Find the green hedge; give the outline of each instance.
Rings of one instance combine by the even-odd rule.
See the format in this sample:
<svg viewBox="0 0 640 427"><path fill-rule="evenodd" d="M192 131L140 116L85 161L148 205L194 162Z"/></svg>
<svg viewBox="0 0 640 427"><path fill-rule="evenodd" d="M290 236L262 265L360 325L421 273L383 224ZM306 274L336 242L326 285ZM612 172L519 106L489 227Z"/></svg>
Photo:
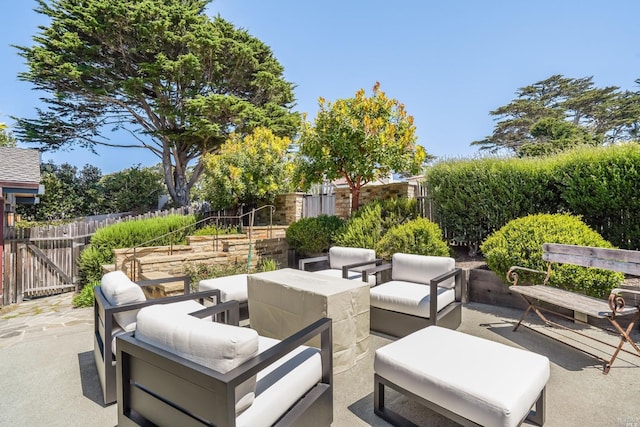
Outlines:
<svg viewBox="0 0 640 427"><path fill-rule="evenodd" d="M90 244L81 254L79 262L79 267L81 282L83 284L99 281L102 276L102 265L114 262L114 249L131 248L138 246L161 246L173 244L185 244L187 236L193 233L196 220L195 215L169 215L169 216L122 222L98 229L92 237Z"/></svg>
<svg viewBox="0 0 640 427"><path fill-rule="evenodd" d="M581 216L587 224L616 246L629 249L640 249L640 218L637 214L640 204L637 190L640 186L640 144L629 143L610 147L581 148L552 157L519 159L488 158L471 160L450 160L435 165L426 172L425 181L436 212L436 221L443 230L447 239L479 244L491 233L499 229L511 220L531 214L569 212Z"/></svg>
<svg viewBox="0 0 640 427"><path fill-rule="evenodd" d="M511 221L484 241L481 248L489 268L506 282L506 273L513 265L546 272L547 265L542 259L542 244L547 243L557 243L609 248L614 247L610 243L575 216L567 214L539 214L528 216ZM556 264L553 268L553 273L548 285L586 294L600 298L606 298L612 289L625 280L622 274L606 270L587 268L566 264L560 265ZM518 271L520 283L527 284L535 283L540 285L545 275Z"/></svg>
<svg viewBox="0 0 640 427"><path fill-rule="evenodd" d="M336 216L330 216L322 214L316 217L303 218L289 225L286 231L286 242L301 255L318 254L316 253L326 252L335 241L336 232L344 225L344 220Z"/></svg>
<svg viewBox="0 0 640 427"><path fill-rule="evenodd" d="M419 218L393 227L381 238L376 247L376 256L389 260L394 253L405 253L436 256L450 256L450 250L448 244L442 238L442 232L438 225L425 218Z"/></svg>

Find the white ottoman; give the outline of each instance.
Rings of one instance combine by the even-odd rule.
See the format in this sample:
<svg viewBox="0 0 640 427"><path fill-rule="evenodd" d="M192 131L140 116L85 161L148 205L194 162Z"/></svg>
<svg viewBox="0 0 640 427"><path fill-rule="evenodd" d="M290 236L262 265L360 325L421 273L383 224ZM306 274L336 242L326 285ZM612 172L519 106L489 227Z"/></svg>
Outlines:
<svg viewBox="0 0 640 427"><path fill-rule="evenodd" d="M221 297L221 302L227 302L233 300L237 301L240 303L247 303L248 299L247 284L247 274L239 274L234 275L202 280L199 281L199 290L201 291L219 289Z"/></svg>
<svg viewBox="0 0 640 427"><path fill-rule="evenodd" d="M374 412L379 416L395 424L401 423L402 417L384 406L384 387L388 386L419 401L431 409L463 425L504 426L517 426L527 419L539 425L544 423L545 388L550 374L549 360L544 356L452 330L436 326L431 326L413 333L381 348L376 351L374 363ZM530 411L535 404L535 412Z"/></svg>

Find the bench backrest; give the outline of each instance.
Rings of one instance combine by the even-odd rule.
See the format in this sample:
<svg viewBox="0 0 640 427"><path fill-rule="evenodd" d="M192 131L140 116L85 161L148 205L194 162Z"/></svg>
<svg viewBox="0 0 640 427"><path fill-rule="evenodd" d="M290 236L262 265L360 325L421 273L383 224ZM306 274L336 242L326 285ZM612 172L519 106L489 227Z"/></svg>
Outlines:
<svg viewBox="0 0 640 427"><path fill-rule="evenodd" d="M590 267L611 270L637 276L640 276L640 251L591 247L561 244L545 243L543 246L543 260L548 262L565 263L573 264L585 267Z"/></svg>

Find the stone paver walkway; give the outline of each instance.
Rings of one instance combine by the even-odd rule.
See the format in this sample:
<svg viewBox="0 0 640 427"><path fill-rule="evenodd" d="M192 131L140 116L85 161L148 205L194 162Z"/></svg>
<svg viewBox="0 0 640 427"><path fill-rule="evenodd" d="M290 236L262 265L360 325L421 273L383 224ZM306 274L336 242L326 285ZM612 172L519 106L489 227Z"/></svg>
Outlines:
<svg viewBox="0 0 640 427"><path fill-rule="evenodd" d="M74 293L65 293L54 296L34 299L0 309L0 349L9 347L26 340L30 340L45 336L50 337L69 333L76 330L78 325L84 328L88 325L93 325L93 308L83 308L79 309L73 308L71 303Z"/></svg>

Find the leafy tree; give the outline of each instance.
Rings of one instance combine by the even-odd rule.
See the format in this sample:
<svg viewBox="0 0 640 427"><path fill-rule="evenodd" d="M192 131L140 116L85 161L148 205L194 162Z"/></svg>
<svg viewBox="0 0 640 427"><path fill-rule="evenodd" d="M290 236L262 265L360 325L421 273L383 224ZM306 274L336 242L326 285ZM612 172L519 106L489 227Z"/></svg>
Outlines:
<svg viewBox="0 0 640 427"><path fill-rule="evenodd" d="M620 91L618 87L613 86L602 88L595 87L591 77L577 78L568 78L561 75L553 75L547 79L521 88L516 92L517 98L507 105L490 112L497 120L493 134L482 140L471 142L482 150L494 152L504 149L515 152L519 156L547 154L571 147L583 143L601 145L637 138L640 121L640 92ZM565 134L563 138L550 138L551 134L559 132ZM561 120L569 125L560 125ZM569 138L567 132L572 134Z"/></svg>
<svg viewBox="0 0 640 427"><path fill-rule="evenodd" d="M159 196L164 193L164 187L162 183L162 173L156 168L143 168L138 165L109 175L104 176L100 182L104 196L106 212L116 213L119 212L128 212L143 213L156 209Z"/></svg>
<svg viewBox="0 0 640 427"><path fill-rule="evenodd" d="M277 62L268 46L220 17L209 19L203 12L209 0L58 0L50 2L38 0L37 12L50 18L50 25L41 27L32 47L17 47L29 70L20 74L20 79L32 82L36 89L49 94L43 101L47 109L37 109L37 119L17 119L19 138L53 150L66 146L78 145L92 150L99 145L145 148L156 154L162 163L164 177L170 197L179 205L188 205L191 189L203 171L202 155L215 152L233 131L243 136L259 125L269 127L279 136L292 135L299 125L299 116L290 111L294 100L292 84L283 79L283 67ZM130 133L132 139L119 142L107 139L105 131L121 129Z"/></svg>
<svg viewBox="0 0 640 427"><path fill-rule="evenodd" d="M404 174L415 174L420 172L428 157L423 147L416 145L415 127L413 123L413 117L407 114L403 104L386 96L379 88L379 83L375 83L371 97L367 97L363 89L357 91L354 98L340 99L333 103L319 99L320 110L313 124L304 121L298 145L300 179L304 186L308 186L312 183L344 178L351 189L352 199L352 210L357 210L359 206L359 194L364 185L378 179L384 178L394 172Z"/></svg>
<svg viewBox="0 0 640 427"><path fill-rule="evenodd" d="M2 123L0 123L0 147L16 147L16 141L12 134L8 129L6 124Z"/></svg>
<svg viewBox="0 0 640 427"><path fill-rule="evenodd" d="M293 187L292 175L294 166L292 154L287 151L292 141L288 138L276 136L271 130L264 128L256 128L254 132L244 137L234 133L222 147L219 153L208 155L205 161L206 167L203 185L206 199L212 202L214 209L222 209L243 204L252 205L259 201L273 202L277 195L291 191Z"/></svg>

